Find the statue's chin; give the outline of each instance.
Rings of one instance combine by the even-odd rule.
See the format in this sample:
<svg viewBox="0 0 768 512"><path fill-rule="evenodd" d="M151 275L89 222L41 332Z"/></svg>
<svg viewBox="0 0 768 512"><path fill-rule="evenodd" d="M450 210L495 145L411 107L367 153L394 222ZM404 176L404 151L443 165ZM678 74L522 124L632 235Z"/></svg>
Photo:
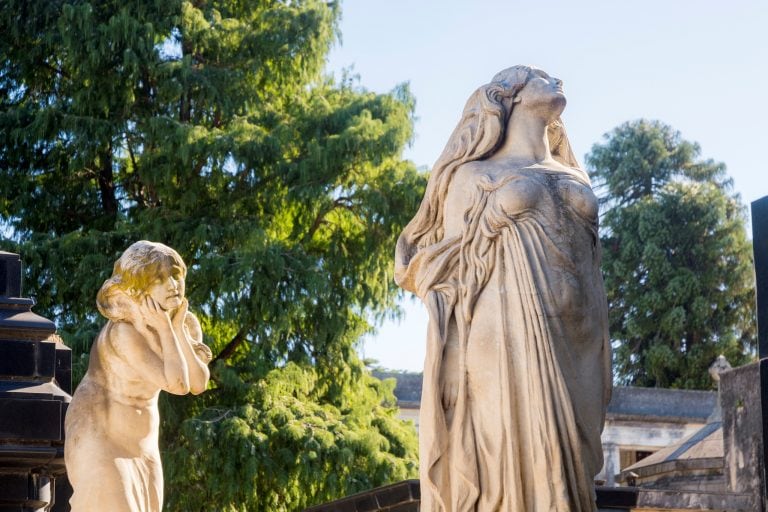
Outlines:
<svg viewBox="0 0 768 512"><path fill-rule="evenodd" d="M165 301L161 306L163 310L170 311L168 312L178 309L181 305L182 302L180 297L176 297L174 298L170 298Z"/></svg>
<svg viewBox="0 0 768 512"><path fill-rule="evenodd" d="M543 118L548 123L554 122L556 120L560 117L564 110L567 102L565 95L561 92L553 92L536 99L538 100L534 103L529 103L529 105L537 115Z"/></svg>
<svg viewBox="0 0 768 512"><path fill-rule="evenodd" d="M567 103L567 99L563 93L558 93L552 96L551 103L551 109L554 115L553 120L559 118L565 108Z"/></svg>

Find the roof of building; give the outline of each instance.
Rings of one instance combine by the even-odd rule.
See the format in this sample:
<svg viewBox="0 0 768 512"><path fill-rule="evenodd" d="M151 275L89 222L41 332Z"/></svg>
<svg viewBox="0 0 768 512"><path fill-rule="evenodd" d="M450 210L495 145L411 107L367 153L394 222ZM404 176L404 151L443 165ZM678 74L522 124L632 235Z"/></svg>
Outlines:
<svg viewBox="0 0 768 512"><path fill-rule="evenodd" d="M625 387L615 387L607 412L609 416L624 416L628 417L637 416L665 418L687 418L705 421L712 413L717 403L717 391L686 390L657 388Z"/></svg>
<svg viewBox="0 0 768 512"><path fill-rule="evenodd" d="M647 417L685 419L697 420L704 422L712 414L717 402L717 391L684 390L674 389L630 387L615 387L607 413L615 418ZM421 398L422 378L422 373L402 372L377 370L372 373L379 379L394 378L397 382L394 393L399 403L404 404L418 404Z"/></svg>
<svg viewBox="0 0 768 512"><path fill-rule="evenodd" d="M381 370L376 370L372 372L374 376L380 379L394 378L397 382L394 393L399 403L419 403L421 399L422 377L422 373L385 371Z"/></svg>
<svg viewBox="0 0 768 512"><path fill-rule="evenodd" d="M656 466L666 463L683 461L722 458L724 454L722 421L715 421L707 424L702 428L677 442L654 453L622 471L622 475L632 471L638 472L642 475L655 473L660 469ZM682 469L681 464L672 465L677 469ZM640 471L646 468L650 471Z"/></svg>

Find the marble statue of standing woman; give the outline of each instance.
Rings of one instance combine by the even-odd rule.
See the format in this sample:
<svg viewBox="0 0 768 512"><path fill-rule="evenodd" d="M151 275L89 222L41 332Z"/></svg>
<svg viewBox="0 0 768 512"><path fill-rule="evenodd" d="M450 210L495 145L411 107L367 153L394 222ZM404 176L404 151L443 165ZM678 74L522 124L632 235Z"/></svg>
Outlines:
<svg viewBox="0 0 768 512"><path fill-rule="evenodd" d="M593 479L602 467L601 432L611 389L611 358L607 327L607 305L600 269L598 204L586 173L578 166L560 118L566 103L561 81L536 68L517 66L502 71L470 96L461 119L431 173L422 205L397 242L395 274L400 286L419 295L430 313L420 421L421 512L583 512L596 510Z"/></svg>
<svg viewBox="0 0 768 512"><path fill-rule="evenodd" d="M197 318L189 311L185 293L186 266L176 251L162 244L140 241L130 246L115 263L112 276L104 283L97 297L98 310L109 320L92 345L87 373L75 392L66 416L65 460L69 479L75 491L70 501L73 512L161 512L163 499L163 475L158 444L159 426L158 396L161 390L180 395L190 393L199 394L205 390L209 379L207 364L211 361L211 352L202 340L202 332Z"/></svg>

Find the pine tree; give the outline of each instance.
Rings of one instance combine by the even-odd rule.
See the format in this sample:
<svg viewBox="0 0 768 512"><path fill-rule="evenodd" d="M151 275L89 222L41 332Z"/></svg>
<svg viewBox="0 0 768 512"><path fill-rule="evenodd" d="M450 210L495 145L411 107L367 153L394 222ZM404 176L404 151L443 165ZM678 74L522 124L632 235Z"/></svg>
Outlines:
<svg viewBox="0 0 768 512"><path fill-rule="evenodd" d="M700 147L683 139L679 133L663 123L641 120L624 124L606 135L604 144L595 144L586 160L604 208L601 221L601 238L603 250L603 269L609 305L610 333L614 346L614 367L619 382L633 385L701 389L713 386L707 370L718 355L724 354L734 366L747 362L755 350L754 289L751 249L745 230L745 210L725 174L725 164L699 159Z"/></svg>
<svg viewBox="0 0 768 512"><path fill-rule="evenodd" d="M413 100L405 85L389 94L373 94L347 79L338 84L322 75L325 56L336 35L340 11L336 1L166 1L6 0L0 10L0 208L0 221L8 239L3 248L21 252L27 269L25 289L38 300L36 311L56 320L61 334L74 351L76 374L83 375L90 344L104 321L96 312L94 296L120 252L137 239L157 240L177 249L188 264L187 295L214 352L213 388L198 398L164 398L163 452L166 465L167 510L292 510L415 474L415 437L411 428L396 420L391 387L371 377L356 356L355 345L375 320L393 312L395 292L390 261L396 237L417 207L425 180L400 154L412 135Z"/></svg>

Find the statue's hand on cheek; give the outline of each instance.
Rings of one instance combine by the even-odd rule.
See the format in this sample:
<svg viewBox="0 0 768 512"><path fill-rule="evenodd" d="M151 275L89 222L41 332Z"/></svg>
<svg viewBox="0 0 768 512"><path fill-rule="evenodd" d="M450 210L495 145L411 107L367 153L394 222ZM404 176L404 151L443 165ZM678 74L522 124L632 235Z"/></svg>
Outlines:
<svg viewBox="0 0 768 512"><path fill-rule="evenodd" d="M149 316L146 311L146 302L144 296L133 297L125 296L120 298L121 310L125 312L122 321L130 324L138 331L145 335L147 334L147 331Z"/></svg>
<svg viewBox="0 0 768 512"><path fill-rule="evenodd" d="M145 295L140 301L139 304L145 324L150 328L156 330L169 326L170 320L169 314L149 295Z"/></svg>
<svg viewBox="0 0 768 512"><path fill-rule="evenodd" d="M188 301L185 297L181 302L180 306L176 310L173 316L172 321L172 325L174 330L180 338L186 338L185 334L184 325L188 310L189 306Z"/></svg>
<svg viewBox="0 0 768 512"><path fill-rule="evenodd" d="M126 312L122 320L133 325L138 328L138 327L143 326L143 316L140 304L140 299L136 299L126 296L122 296L119 300L122 310Z"/></svg>

